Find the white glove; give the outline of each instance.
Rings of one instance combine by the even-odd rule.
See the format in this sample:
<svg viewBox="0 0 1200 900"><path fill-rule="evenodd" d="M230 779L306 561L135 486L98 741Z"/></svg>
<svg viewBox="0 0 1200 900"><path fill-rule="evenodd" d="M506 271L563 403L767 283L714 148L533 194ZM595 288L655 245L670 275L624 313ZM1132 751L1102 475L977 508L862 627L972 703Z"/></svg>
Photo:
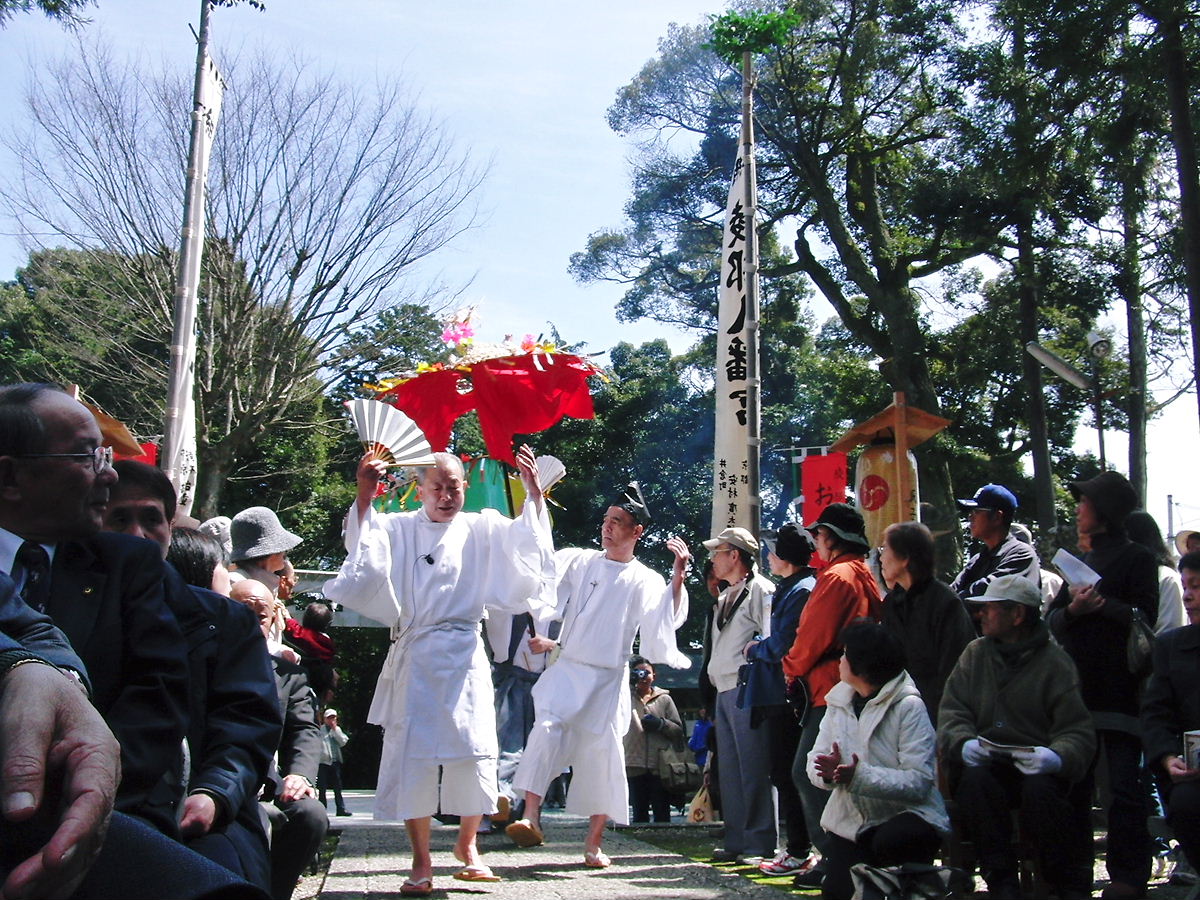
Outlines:
<svg viewBox="0 0 1200 900"><path fill-rule="evenodd" d="M990 758L989 752L983 747L978 739L970 739L962 746L962 759L965 765L970 766L981 766L988 762Z"/></svg>
<svg viewBox="0 0 1200 900"><path fill-rule="evenodd" d="M1035 746L1031 755L1023 755L1014 759L1014 764L1018 770L1028 775L1043 774L1054 774L1062 769L1062 758L1054 751L1047 747Z"/></svg>

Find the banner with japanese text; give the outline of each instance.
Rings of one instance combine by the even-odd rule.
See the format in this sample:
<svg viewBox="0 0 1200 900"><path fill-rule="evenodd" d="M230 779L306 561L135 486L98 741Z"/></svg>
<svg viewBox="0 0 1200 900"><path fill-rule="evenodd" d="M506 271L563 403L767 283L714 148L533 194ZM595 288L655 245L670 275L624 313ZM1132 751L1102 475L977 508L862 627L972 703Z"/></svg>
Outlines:
<svg viewBox="0 0 1200 900"><path fill-rule="evenodd" d="M736 526L753 529L755 524L751 499L757 492L758 485L751 486L751 432L749 394L751 389L748 366L751 343L755 338L749 326L747 297L750 277L755 277L745 264L748 221L745 208L747 168L743 154L738 154L727 202L720 276L715 395L714 482L711 534L716 535L725 527Z"/></svg>
<svg viewBox="0 0 1200 900"><path fill-rule="evenodd" d="M807 455L801 463L801 488L803 499L803 508L802 519L804 525L811 525L830 504L846 502L848 462L846 453L831 452L823 455Z"/></svg>
<svg viewBox="0 0 1200 900"><path fill-rule="evenodd" d="M195 315L205 234L206 182L213 143L223 97L224 83L212 59L205 56L200 74L194 112L194 173L189 173L188 195L181 239L181 250L175 300L175 328L171 351L173 370L166 413L162 468L176 487L179 512L189 514L195 497L197 466L196 418L194 394L194 366L196 350Z"/></svg>

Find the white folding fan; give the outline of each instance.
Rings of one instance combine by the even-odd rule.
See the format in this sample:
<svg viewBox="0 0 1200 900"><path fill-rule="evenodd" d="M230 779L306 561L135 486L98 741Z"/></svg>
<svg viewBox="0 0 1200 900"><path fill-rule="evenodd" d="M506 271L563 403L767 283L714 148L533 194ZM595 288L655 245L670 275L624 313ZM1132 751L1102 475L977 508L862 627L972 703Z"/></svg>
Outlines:
<svg viewBox="0 0 1200 900"><path fill-rule="evenodd" d="M423 433L413 420L394 407L378 401L366 399L355 399L345 403L364 448L393 466L425 466L434 464L431 446Z"/></svg>
<svg viewBox="0 0 1200 900"><path fill-rule="evenodd" d="M537 456L538 481L542 491L547 492L563 478L566 473L565 465L557 458L552 455Z"/></svg>

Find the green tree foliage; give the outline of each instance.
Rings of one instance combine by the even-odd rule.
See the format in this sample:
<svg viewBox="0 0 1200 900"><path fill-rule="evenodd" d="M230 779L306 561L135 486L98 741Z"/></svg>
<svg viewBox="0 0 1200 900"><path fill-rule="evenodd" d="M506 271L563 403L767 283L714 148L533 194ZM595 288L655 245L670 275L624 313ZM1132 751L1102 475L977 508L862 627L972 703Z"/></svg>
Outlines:
<svg viewBox="0 0 1200 900"><path fill-rule="evenodd" d="M1031 450L1029 432L1022 426L1026 416L1023 363L1024 351L1019 338L1016 275L1006 274L982 287L977 302L960 301L962 316L955 324L931 336L932 367L941 391L944 413L956 423L944 439L957 483L966 491L990 481L1013 487L1027 509L1031 504L1034 489L1024 467ZM1108 303L1111 284L1108 272L1083 267L1069 254L1043 254L1039 259L1038 281L1040 288L1039 328L1057 338L1046 345L1068 359L1076 359L1086 353L1088 331L1096 313ZM1047 381L1045 396L1050 444L1054 459L1063 460L1070 454L1076 426L1091 397L1056 378ZM1076 473L1060 470L1065 477Z"/></svg>
<svg viewBox="0 0 1200 900"><path fill-rule="evenodd" d="M961 99L937 69L953 31L946 8L931 4L904 6L794 4L801 23L758 71L759 194L762 211L764 295L773 277L807 275L836 310L855 343L889 362L884 371L892 389L906 391L910 403L936 413L940 406L929 373L914 281L975 255L1001 225L998 211L987 207L969 215L961 201L936 210L930 203L936 189L966 196L974 187L960 160L947 158L948 110ZM681 302L672 286L671 252L688 251L710 273L716 253L695 246L695 221L715 216L731 171L739 80L704 45L703 30L672 28L655 59L619 95L609 120L622 133L679 137L680 130L696 135L700 146L678 167L661 141L648 147L628 209L633 225L625 234L643 246L672 248L647 257L634 288L657 277L668 309ZM924 485L940 507L951 508L945 466L925 455ZM794 255L769 254L769 239L775 227L795 228ZM587 258L601 271L619 271L601 255L613 242L611 235L599 235L590 242ZM691 187L687 193L672 189L682 181Z"/></svg>
<svg viewBox="0 0 1200 900"><path fill-rule="evenodd" d="M951 3L791 3L796 22L777 48L763 55L755 75L765 320L775 283L787 277L814 285L840 319L811 338L818 353L797 360L771 349L772 324L763 323L764 357L778 362L774 394L764 398L764 422L790 419L801 443L826 444L847 425L886 406L892 390L905 391L910 404L954 418L955 426L920 452L923 500L933 504L931 525L957 534L949 471L969 484L994 452L995 468L1013 472L1013 460L1029 449L1029 395L1016 328L989 327L1000 375L972 356L969 342L989 329L988 317L1011 322L1012 279L1007 277L986 293L960 290L964 264L982 255L1004 262L1015 257L1017 210L1033 197L1046 298L1034 324L1045 331L1067 321L1073 334L1087 329L1102 308L1111 270L1086 252L1085 231L1104 215L1089 172L1096 155L1083 139L1061 134L1079 121L1049 78L1034 85L1042 92L1026 101L1041 114L1027 141L1041 157L1013 153L1012 89L1019 78L1006 59L1004 41L967 40ZM740 78L706 46L705 29L671 27L657 55L619 95L608 116L613 128L640 141L627 228L594 234L572 269L582 279L607 278L628 286L617 312L711 330L715 311L716 234L736 146ZM1063 452L1083 398L1065 396L1052 411L1053 447ZM953 547L942 546L942 566L955 566ZM1034 169L1040 181L1015 176L1022 168ZM996 419L1011 415L1009 429L994 428ZM803 288L792 293L798 310L804 301ZM804 346L781 334L781 345Z"/></svg>
<svg viewBox="0 0 1200 900"><path fill-rule="evenodd" d="M743 12L732 11L711 20L712 37L708 46L722 59L731 65L740 65L744 53L759 53L777 46L785 41L790 31L800 23L796 11L773 12L753 9Z"/></svg>
<svg viewBox="0 0 1200 900"><path fill-rule="evenodd" d="M19 13L28 13L36 10L68 27L76 27L83 24L87 21L82 14L87 7L94 5L94 0L0 0L0 27L5 26L12 17Z"/></svg>
<svg viewBox="0 0 1200 900"><path fill-rule="evenodd" d="M1185 322L1192 353L1191 379L1200 365L1200 174L1197 169L1194 98L1198 63L1193 8L1179 0L1086 0L1080 4L1054 0L1037 6L1031 25L1031 47L1045 67L1054 71L1067 83L1085 85L1087 102L1105 151L1102 178L1112 190L1126 252L1122 270L1122 300L1138 305L1136 251L1143 232L1152 232L1155 216L1168 216L1174 229L1173 242L1167 251L1169 262L1157 271L1173 275L1173 302L1187 308L1181 317L1176 311L1168 317ZM1145 310L1148 344L1155 340L1157 278L1150 272L1145 286L1151 305ZM1134 345L1131 358L1136 392L1141 348ZM1131 334L1137 340L1140 309L1134 308L1129 319ZM1167 191L1155 198L1156 184L1166 175ZM1164 162L1173 169L1168 174L1158 169Z"/></svg>
<svg viewBox="0 0 1200 900"><path fill-rule="evenodd" d="M388 629L359 627L351 628L336 627L333 635L337 645L339 682L334 704L340 714L340 720L351 739L344 750L343 779L346 787L352 789L373 789L376 785L382 748L382 728L366 723L377 680L391 642Z"/></svg>
<svg viewBox="0 0 1200 900"><path fill-rule="evenodd" d="M370 322L351 329L327 366L338 374L328 387L331 397L344 400L369 394L363 386L416 369L417 364L440 358L445 349L440 337L443 326L431 308L413 303L404 303L384 310Z"/></svg>

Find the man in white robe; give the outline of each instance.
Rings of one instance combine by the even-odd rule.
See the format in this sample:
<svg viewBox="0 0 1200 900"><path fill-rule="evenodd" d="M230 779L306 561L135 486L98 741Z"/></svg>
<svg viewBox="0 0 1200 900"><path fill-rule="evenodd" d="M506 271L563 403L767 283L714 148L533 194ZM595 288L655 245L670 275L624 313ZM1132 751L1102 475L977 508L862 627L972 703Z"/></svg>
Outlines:
<svg viewBox="0 0 1200 900"><path fill-rule="evenodd" d="M600 533L603 550L569 549L556 553L559 606L563 621L557 660L545 671L533 689L536 719L514 781L514 789L525 792L525 818L509 825L505 832L522 847L542 844L540 809L547 786L569 764L573 771L566 810L591 817L585 845L585 864L596 868L610 865L600 846L607 818L626 825L629 813L622 740L631 718L627 663L636 633L641 632L640 654L676 668L689 668L690 660L676 649L675 630L686 620L688 605L683 579L691 556L685 542L674 536L666 544L676 556L670 583L634 558L634 549L649 520L639 487L633 482L606 512ZM535 650L552 649L556 642L540 636L530 641Z"/></svg>
<svg viewBox="0 0 1200 900"><path fill-rule="evenodd" d="M476 835L482 815L496 812L496 731L490 670L479 629L485 608L517 613L540 609L553 573L552 546L533 451L524 446L516 457L527 498L521 518L510 520L494 510L464 514L464 472L460 461L451 454L435 453L436 465L423 470L417 494L422 508L412 513L378 514L371 504L386 466L368 453L357 467L357 499L348 516L346 534L348 557L336 578L325 587L325 597L392 627L393 642L380 675L367 720L386 729L374 810L377 819L404 819L413 850L413 869L402 893L423 896L433 887L430 848L431 817L440 806L443 813L461 816L455 855L466 867L454 876L463 881L498 881L478 855Z"/></svg>

